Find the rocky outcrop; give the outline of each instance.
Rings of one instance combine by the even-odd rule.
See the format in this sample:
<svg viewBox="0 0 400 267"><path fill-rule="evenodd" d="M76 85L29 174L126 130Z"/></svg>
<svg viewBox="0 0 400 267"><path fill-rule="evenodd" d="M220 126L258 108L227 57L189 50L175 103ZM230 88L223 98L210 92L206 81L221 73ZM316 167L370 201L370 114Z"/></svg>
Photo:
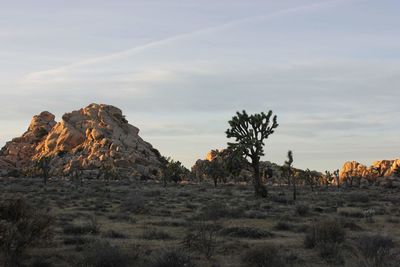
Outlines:
<svg viewBox="0 0 400 267"><path fill-rule="evenodd" d="M351 177L355 177L368 180L368 181L373 182L377 181L379 177L389 177L394 176L395 172L400 166L400 158L395 160L381 160L375 162L369 167L355 161L350 161L345 163L342 168L340 172L340 178L341 182L345 181Z"/></svg>
<svg viewBox="0 0 400 267"><path fill-rule="evenodd" d="M160 153L138 135L139 129L127 122L120 109L109 105L91 104L85 108L64 114L61 121L56 123L52 114L48 112L44 112L34 117L27 131L19 138L15 138L2 149L0 156L0 160L5 161L17 169L22 171L33 167L37 161L44 157L50 158L50 175L55 176L61 176L68 175L77 170L83 175L95 178L101 176L104 168L112 169L116 176L154 179L159 175L161 166Z"/></svg>
<svg viewBox="0 0 400 267"><path fill-rule="evenodd" d="M52 129L56 123L55 120L55 116L49 112L45 111L33 117L29 126L26 132L20 137L15 138L8 142L6 144L1 150L0 155L0 161L8 163L2 168L3 172L10 169L14 172L19 169L20 170L30 165L32 157L34 157L36 153L36 148L40 142L44 140L48 134Z"/></svg>

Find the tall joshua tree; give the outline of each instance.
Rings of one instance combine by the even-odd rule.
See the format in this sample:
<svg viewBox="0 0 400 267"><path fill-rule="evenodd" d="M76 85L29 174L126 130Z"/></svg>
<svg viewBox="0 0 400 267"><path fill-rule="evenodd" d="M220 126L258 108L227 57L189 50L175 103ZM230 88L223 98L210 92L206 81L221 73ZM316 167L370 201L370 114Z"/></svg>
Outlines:
<svg viewBox="0 0 400 267"><path fill-rule="evenodd" d="M292 178L293 196L293 200L296 201L297 192L296 189L296 185L295 176L292 168L293 160L293 154L291 150L289 150L287 156L288 158L286 162L285 160L285 164L284 166L287 173L288 180L289 182Z"/></svg>
<svg viewBox="0 0 400 267"><path fill-rule="evenodd" d="M50 170L50 164L51 158L46 156L42 156L37 162L36 164L37 166L37 170L38 168L43 178L43 183L46 185L50 175L49 176Z"/></svg>
<svg viewBox="0 0 400 267"><path fill-rule="evenodd" d="M230 128L226 132L228 138L235 138L235 143L228 143L228 146L233 149L241 152L245 159L250 159L254 174L254 181L255 195L257 196L266 197L267 193L266 188L262 185L260 177L260 157L264 155L265 140L271 135L278 126L276 114L273 117L273 112L270 110L267 114L263 112L256 114L248 115L244 109L241 113L237 112L235 116L229 122Z"/></svg>

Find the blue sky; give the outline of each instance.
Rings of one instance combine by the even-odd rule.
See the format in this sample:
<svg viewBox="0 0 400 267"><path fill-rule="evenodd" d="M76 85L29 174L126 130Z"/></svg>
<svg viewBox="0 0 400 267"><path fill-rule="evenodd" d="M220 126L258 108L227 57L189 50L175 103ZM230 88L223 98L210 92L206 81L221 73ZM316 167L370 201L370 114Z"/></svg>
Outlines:
<svg viewBox="0 0 400 267"><path fill-rule="evenodd" d="M211 149L225 147L227 141L224 132L228 126L227 122L237 110L245 109L249 112L272 111L277 115L280 126L267 142L265 159L282 164L288 149L293 149L296 167L321 170L340 168L343 162L352 159L368 164L377 159L399 158L400 111L398 102L400 95L400 2L393 0L291 0L272 1L266 0L189 0L43 1L2 1L0 12L0 95L2 110L0 114L0 145L25 131L32 116L44 110L54 113L59 119L63 113L85 106L93 102L112 104L122 109L131 123L141 129L140 135L160 150L162 154L179 160L189 167Z"/></svg>

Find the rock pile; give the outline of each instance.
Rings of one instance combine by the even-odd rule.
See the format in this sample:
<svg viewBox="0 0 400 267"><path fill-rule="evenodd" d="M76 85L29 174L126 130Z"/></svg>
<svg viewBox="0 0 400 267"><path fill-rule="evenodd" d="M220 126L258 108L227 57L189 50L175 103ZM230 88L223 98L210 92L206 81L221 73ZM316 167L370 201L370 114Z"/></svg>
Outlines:
<svg viewBox="0 0 400 267"><path fill-rule="evenodd" d="M17 171L23 174L33 168L38 161L44 157L50 158L50 175L55 176L63 176L68 175L78 170L82 175L93 178L100 177L104 166L112 169L115 174L121 177L148 179L158 178L161 168L160 153L138 135L139 129L129 124L123 115L121 110L113 106L100 104L91 104L85 108L64 114L61 121L56 123L54 115L48 112L44 112L34 117L28 129L21 137L13 139L4 146L0 153L0 165L4 174Z"/></svg>
<svg viewBox="0 0 400 267"><path fill-rule="evenodd" d="M354 161L350 161L345 163L342 168L340 172L340 181L343 183L351 177L355 177L361 179L364 183L368 182L371 183L373 182L382 185L386 185L385 183L396 180L395 173L398 168L400 168L400 158L395 160L382 160L374 162L371 166L366 166L358 162Z"/></svg>

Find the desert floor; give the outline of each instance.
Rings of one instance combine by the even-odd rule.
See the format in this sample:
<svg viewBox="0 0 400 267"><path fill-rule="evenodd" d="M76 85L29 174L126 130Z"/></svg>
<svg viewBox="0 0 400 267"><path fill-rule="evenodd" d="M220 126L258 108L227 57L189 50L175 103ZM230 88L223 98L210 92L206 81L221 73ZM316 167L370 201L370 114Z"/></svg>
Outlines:
<svg viewBox="0 0 400 267"><path fill-rule="evenodd" d="M85 181L82 185L63 180L52 180L45 186L40 179L0 178L0 202L23 197L36 210L46 210L53 218L51 238L28 249L23 261L26 266L99 266L99 260L115 261L117 266L174 266L162 264L163 256L169 250L188 257L197 266L395 266L400 238L400 192L394 189L370 188L366 189L350 188L338 190L334 188L317 188L313 193L308 186L298 188L297 202L292 202L292 189L285 187L268 187L269 193L267 199L255 199L252 185L219 185L216 189L210 184L168 184L165 189L162 184L124 181ZM343 240L332 242L319 242L312 248L306 248L305 237L324 221L335 222L345 234ZM262 250L269 258L264 265L256 252ZM379 239L391 244L381 248ZM377 242L371 241L371 237L379 237ZM365 248L365 242L372 242L369 247Z"/></svg>

